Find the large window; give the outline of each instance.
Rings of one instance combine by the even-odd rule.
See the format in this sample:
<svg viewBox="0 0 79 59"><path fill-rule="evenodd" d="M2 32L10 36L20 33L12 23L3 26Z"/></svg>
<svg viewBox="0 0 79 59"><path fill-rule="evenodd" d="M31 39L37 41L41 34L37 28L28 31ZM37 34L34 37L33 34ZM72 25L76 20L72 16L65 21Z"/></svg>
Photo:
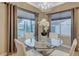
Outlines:
<svg viewBox="0 0 79 59"><path fill-rule="evenodd" d="M30 12L19 9L17 11L17 34L18 38L20 38L24 37L25 33L27 32L31 32L35 34L35 14L34 14Z"/></svg>
<svg viewBox="0 0 79 59"><path fill-rule="evenodd" d="M67 12L63 12L57 13L52 15L51 20L52 18L51 23L51 32L57 33L58 34L67 36L71 36L71 11L65 11Z"/></svg>
<svg viewBox="0 0 79 59"><path fill-rule="evenodd" d="M51 32L59 34L66 36L71 36L71 19L65 19L61 20L51 21Z"/></svg>
<svg viewBox="0 0 79 59"><path fill-rule="evenodd" d="M71 36L72 38L71 33L72 29L71 28L71 22L72 20L71 15L71 11L66 11L57 13L51 15L51 27L50 31L54 33L56 33L60 36L57 36L62 40L64 45L71 46Z"/></svg>
<svg viewBox="0 0 79 59"><path fill-rule="evenodd" d="M31 32L35 33L35 21L34 20L26 19L22 19L18 18L18 22L19 21L17 25L18 25L18 36L23 37L26 32Z"/></svg>

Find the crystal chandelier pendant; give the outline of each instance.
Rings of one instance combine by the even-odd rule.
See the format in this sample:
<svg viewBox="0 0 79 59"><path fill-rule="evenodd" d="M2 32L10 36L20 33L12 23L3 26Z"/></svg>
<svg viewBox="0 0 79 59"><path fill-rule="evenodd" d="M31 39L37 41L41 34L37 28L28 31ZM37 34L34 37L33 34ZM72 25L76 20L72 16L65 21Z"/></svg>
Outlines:
<svg viewBox="0 0 79 59"><path fill-rule="evenodd" d="M40 1L39 6L41 9L41 10L45 11L51 7L52 6L50 2L41 2Z"/></svg>

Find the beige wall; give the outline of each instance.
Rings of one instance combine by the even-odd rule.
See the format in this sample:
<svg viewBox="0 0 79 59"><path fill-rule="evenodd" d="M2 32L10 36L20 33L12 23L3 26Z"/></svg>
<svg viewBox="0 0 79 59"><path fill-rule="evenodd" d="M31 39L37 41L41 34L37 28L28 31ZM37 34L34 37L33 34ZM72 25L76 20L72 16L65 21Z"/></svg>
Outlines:
<svg viewBox="0 0 79 59"><path fill-rule="evenodd" d="M74 12L74 17L75 21L74 19L75 24L74 22L74 28L77 28L75 30L75 34L78 41L78 46L77 47L79 51L79 8L77 9L75 9Z"/></svg>
<svg viewBox="0 0 79 59"><path fill-rule="evenodd" d="M5 4L0 3L0 54L5 54L7 50L7 44L6 46L7 42L7 23L6 12L6 8Z"/></svg>

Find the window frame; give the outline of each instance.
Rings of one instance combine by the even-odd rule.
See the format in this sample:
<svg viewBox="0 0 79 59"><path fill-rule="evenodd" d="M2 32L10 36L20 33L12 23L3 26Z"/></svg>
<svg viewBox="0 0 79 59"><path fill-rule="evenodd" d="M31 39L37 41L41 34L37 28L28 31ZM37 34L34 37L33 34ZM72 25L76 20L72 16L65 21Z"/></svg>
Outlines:
<svg viewBox="0 0 79 59"><path fill-rule="evenodd" d="M51 32L51 15L58 13L69 11L71 11L71 46L75 37L74 32L75 32L74 29L74 9L72 8L73 9L69 9L56 12L52 13L49 13L47 14L49 19L49 24L50 22L49 27L49 32Z"/></svg>
<svg viewBox="0 0 79 59"><path fill-rule="evenodd" d="M23 11L31 13L35 15L35 31L34 35L36 40L38 41L38 17L39 13L38 12L34 12L23 8L17 6L17 9L19 9ZM17 30L16 31L16 36L19 36L17 34ZM33 20L32 18L31 20ZM18 18L18 17L17 16L17 18ZM17 23L16 22L16 24L17 24ZM17 26L16 28L17 29ZM18 38L19 37L17 37L17 38Z"/></svg>

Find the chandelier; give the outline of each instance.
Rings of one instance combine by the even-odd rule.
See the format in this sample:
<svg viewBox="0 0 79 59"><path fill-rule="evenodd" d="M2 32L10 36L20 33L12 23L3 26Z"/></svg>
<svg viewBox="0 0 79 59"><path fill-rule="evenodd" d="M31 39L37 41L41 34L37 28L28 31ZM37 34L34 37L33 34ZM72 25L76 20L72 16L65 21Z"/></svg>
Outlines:
<svg viewBox="0 0 79 59"><path fill-rule="evenodd" d="M41 9L45 11L46 10L52 7L52 3L50 2L39 2L38 5Z"/></svg>

